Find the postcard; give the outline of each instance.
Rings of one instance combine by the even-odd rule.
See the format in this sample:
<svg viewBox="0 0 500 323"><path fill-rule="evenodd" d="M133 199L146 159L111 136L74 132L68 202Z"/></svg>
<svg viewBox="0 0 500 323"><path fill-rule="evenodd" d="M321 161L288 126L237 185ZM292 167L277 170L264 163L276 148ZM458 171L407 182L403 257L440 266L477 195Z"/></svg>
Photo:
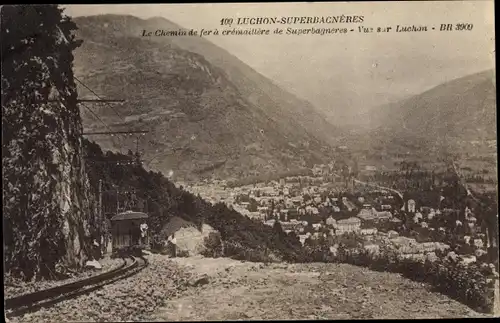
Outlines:
<svg viewBox="0 0 500 323"><path fill-rule="evenodd" d="M491 317L499 316L497 124L494 1L391 1L65 5L10 5L1 7L2 68L2 144L5 319L10 322L78 321L93 322L130 321L384 319Z"/></svg>

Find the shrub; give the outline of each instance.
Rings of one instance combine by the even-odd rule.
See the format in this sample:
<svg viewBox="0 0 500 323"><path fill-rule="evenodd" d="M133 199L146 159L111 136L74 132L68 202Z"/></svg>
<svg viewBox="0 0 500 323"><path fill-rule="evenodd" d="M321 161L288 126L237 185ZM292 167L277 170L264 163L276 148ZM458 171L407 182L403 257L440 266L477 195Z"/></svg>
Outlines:
<svg viewBox="0 0 500 323"><path fill-rule="evenodd" d="M176 257L189 257L189 252L186 250L179 250L178 248L176 255Z"/></svg>
<svg viewBox="0 0 500 323"><path fill-rule="evenodd" d="M201 254L206 257L212 257L214 258L221 257L223 254L221 236L219 232L211 232L208 237L207 236L204 240L204 244L205 248L202 252Z"/></svg>
<svg viewBox="0 0 500 323"><path fill-rule="evenodd" d="M425 261L408 258L402 258L393 250L381 248L381 252L377 254L370 253L366 250L360 248L354 249L339 248L339 254L337 258L341 261L355 265L368 267L373 270L400 273L405 277L413 280L431 284L435 290L461 302L480 312L491 312L493 307L493 288L494 280L488 278L491 273L486 267L480 267L474 264L470 265L465 265L457 261L449 260L446 258L441 258L435 261L424 260Z"/></svg>

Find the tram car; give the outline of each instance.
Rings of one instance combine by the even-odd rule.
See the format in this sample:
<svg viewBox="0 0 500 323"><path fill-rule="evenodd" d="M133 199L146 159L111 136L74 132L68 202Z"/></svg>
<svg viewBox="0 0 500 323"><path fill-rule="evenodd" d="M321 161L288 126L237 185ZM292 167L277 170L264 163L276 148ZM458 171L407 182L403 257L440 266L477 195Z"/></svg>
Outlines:
<svg viewBox="0 0 500 323"><path fill-rule="evenodd" d="M111 218L112 250L114 252L126 249L146 249L149 245L148 220L148 216L146 213L133 211L125 211L125 212L117 214Z"/></svg>

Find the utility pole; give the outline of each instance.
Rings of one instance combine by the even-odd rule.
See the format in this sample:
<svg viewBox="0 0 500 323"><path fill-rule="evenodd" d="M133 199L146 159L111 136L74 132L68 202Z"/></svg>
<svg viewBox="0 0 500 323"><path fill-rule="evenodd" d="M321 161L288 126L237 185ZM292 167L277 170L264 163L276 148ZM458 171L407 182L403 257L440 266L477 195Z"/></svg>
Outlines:
<svg viewBox="0 0 500 323"><path fill-rule="evenodd" d="M138 130L140 131L117 131L99 132L83 132L82 135L105 135L122 134L145 134L150 132L148 131Z"/></svg>
<svg viewBox="0 0 500 323"><path fill-rule="evenodd" d="M137 165L140 165L140 161L139 144L139 136L137 136L136 139L136 161Z"/></svg>
<svg viewBox="0 0 500 323"><path fill-rule="evenodd" d="M102 247L104 247L104 233L103 226L104 228L103 221L104 223L103 218L102 213L103 215L102 208L102 181L103 180L99 179L98 188L98 221L99 225L98 229L99 235L99 240L102 251L106 250Z"/></svg>
<svg viewBox="0 0 500 323"><path fill-rule="evenodd" d="M98 209L99 219L103 218L102 217L102 181L103 180L99 179L98 187L99 197L98 195L99 201L99 211Z"/></svg>
<svg viewBox="0 0 500 323"><path fill-rule="evenodd" d="M92 99L78 99L77 102L79 103L83 102L84 103L98 102L99 103L121 103L125 102L125 100L107 99L98 99L100 100Z"/></svg>
<svg viewBox="0 0 500 323"><path fill-rule="evenodd" d="M100 100L92 99L79 99L78 98L77 103L122 103L126 101L124 100L106 99L98 99ZM50 99L49 98L48 102L60 102L60 100Z"/></svg>
<svg viewBox="0 0 500 323"><path fill-rule="evenodd" d="M130 135L135 134L140 134L144 135L150 131L136 130L138 131L118 131L98 132L83 132L82 135L109 135L113 136L116 134L122 134L126 135L126 134ZM137 136L136 139L136 163L140 165L139 150L139 136Z"/></svg>

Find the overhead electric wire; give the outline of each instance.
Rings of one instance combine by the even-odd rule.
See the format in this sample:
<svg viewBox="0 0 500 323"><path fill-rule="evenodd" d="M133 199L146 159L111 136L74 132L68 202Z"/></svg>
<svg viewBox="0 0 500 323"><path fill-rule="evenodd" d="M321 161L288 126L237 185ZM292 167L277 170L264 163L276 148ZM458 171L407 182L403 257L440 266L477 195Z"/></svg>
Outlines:
<svg viewBox="0 0 500 323"><path fill-rule="evenodd" d="M122 119L123 122L126 122L125 118L118 113L114 107L103 99L94 91L82 81L75 76L74 75L74 79L84 87L88 90L100 100L109 107L110 107L117 116ZM121 149L123 145L123 141L120 139L118 139L120 148L119 150L121 154L122 153L122 149ZM114 132L112 131L110 130L110 132ZM82 102L79 103L83 104ZM109 126L108 129L110 129Z"/></svg>
<svg viewBox="0 0 500 323"><path fill-rule="evenodd" d="M115 134L119 135L121 134L125 135L127 134L132 135L132 133L137 133L137 131L128 132L122 131L112 131L110 127L91 109L81 101L79 103L81 104L97 119L108 129L112 137ZM78 82L105 104L112 109L115 114L125 122L126 122L125 118L118 113L113 106L104 100L94 91L75 76L74 79ZM122 151L123 142L122 142L121 138L117 138L119 142L119 147L120 154L123 154ZM124 178L116 185L119 187L123 184ZM103 133L95 132L97 133L88 133L91 134L107 134ZM119 191L117 187L117 194L124 193ZM137 143L138 145L139 136L136 136ZM116 147L113 138L111 140ZM122 161L118 161L118 165L122 163Z"/></svg>
<svg viewBox="0 0 500 323"><path fill-rule="evenodd" d="M106 128L112 132L111 128L95 113L92 109L85 104L81 102L79 103L84 106L93 116L103 124ZM122 140L118 139L119 140L120 152L121 154L121 141ZM114 144L115 144L113 140L112 138L113 145Z"/></svg>
<svg viewBox="0 0 500 323"><path fill-rule="evenodd" d="M74 79L94 95L103 103L105 104L112 109L115 114L124 122L126 122L125 118L119 114L117 110L110 104L105 100L103 99L94 91L82 81L75 76L74 75ZM112 137L115 133L117 134L122 133L123 135L141 132L144 134L146 132L140 131L133 131L129 132L121 131L111 131L111 129L106 124L106 127L110 130ZM125 138L118 138L119 144L119 150L122 155L122 150L123 142L124 141L120 140ZM96 114L87 107L92 113L95 116L103 123L105 123L99 118L98 118ZM136 137L137 142L136 142L138 145L139 136ZM83 104L82 100L79 103ZM99 132L94 133L99 135Z"/></svg>
<svg viewBox="0 0 500 323"><path fill-rule="evenodd" d="M81 102L78 102L78 103L83 105L93 116L103 124L106 128L110 129L108 125L101 119L99 117L95 112L91 110L88 106Z"/></svg>
<svg viewBox="0 0 500 323"><path fill-rule="evenodd" d="M101 100L108 106L113 110L113 112L125 122L126 121L124 117L123 117L116 111L114 107L102 99L96 92L91 89L75 76L74 75L74 79L77 81L88 90L93 94L100 100Z"/></svg>
<svg viewBox="0 0 500 323"><path fill-rule="evenodd" d="M112 132L111 128L103 121L102 120L97 114L93 111L85 104L81 102L79 103L82 105L97 119L108 129Z"/></svg>

